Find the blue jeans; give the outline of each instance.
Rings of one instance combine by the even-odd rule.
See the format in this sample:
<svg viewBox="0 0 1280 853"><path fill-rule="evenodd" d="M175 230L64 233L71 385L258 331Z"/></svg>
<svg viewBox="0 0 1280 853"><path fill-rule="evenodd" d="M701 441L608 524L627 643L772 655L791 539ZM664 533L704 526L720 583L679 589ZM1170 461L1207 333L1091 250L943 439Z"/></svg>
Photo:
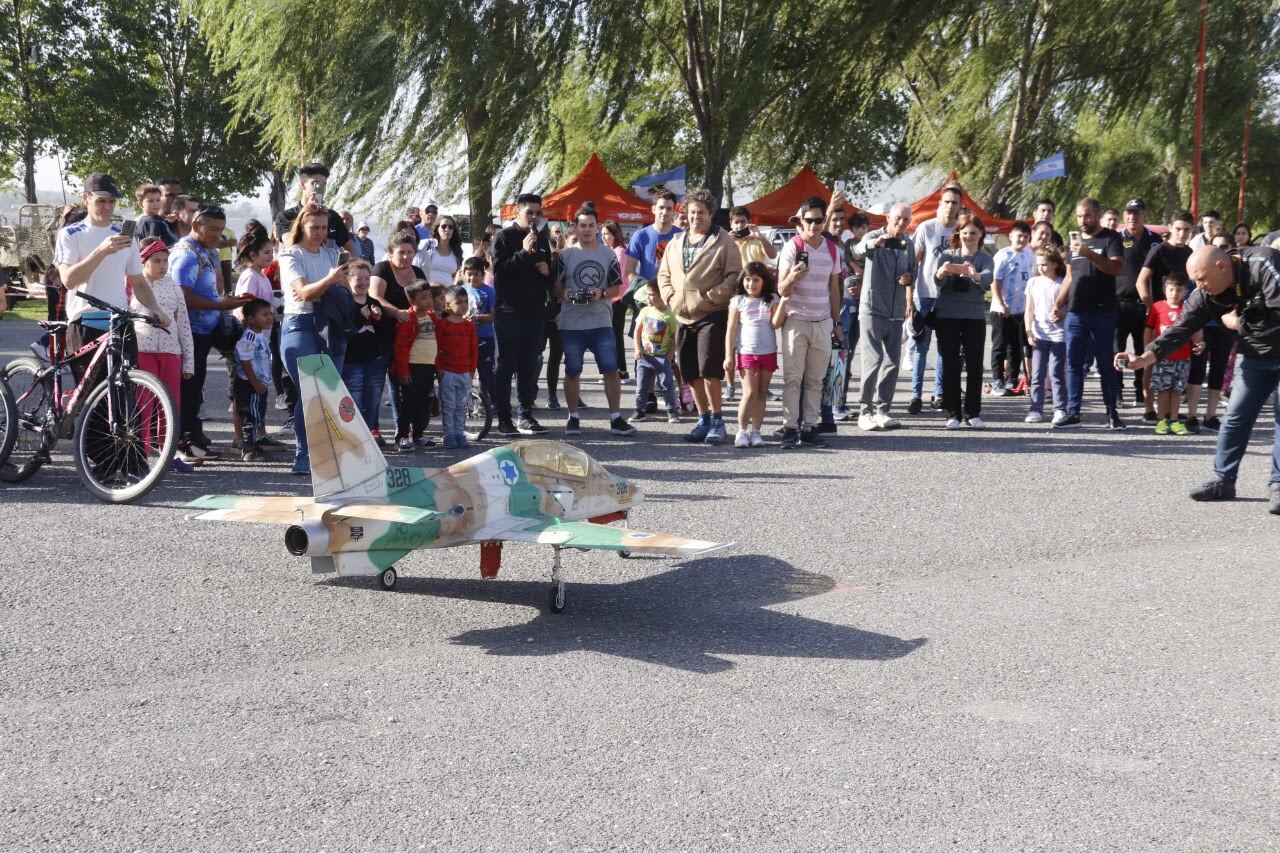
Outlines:
<svg viewBox="0 0 1280 853"><path fill-rule="evenodd" d="M922 398L927 359L933 336L933 330L926 326L920 340L911 339L908 349L912 367L912 398ZM942 357L940 351L935 359L934 371L935 373L934 396L941 399L943 392L942 378L943 374ZM917 311L926 314L932 309L937 298L916 296L914 300Z"/></svg>
<svg viewBox="0 0 1280 853"><path fill-rule="evenodd" d="M1065 402L1063 365L1066 347L1065 341L1056 342L1038 339L1033 350L1030 373L1030 411L1043 414L1047 375L1052 392L1054 409L1063 410Z"/></svg>
<svg viewBox="0 0 1280 853"><path fill-rule="evenodd" d="M1273 404L1275 423L1269 484L1280 484L1280 394L1276 391L1280 382L1280 359L1262 359L1241 354L1237 356L1236 369L1231 396L1219 430L1213 470L1220 478L1234 483L1254 425L1264 405L1269 398Z"/></svg>
<svg viewBox="0 0 1280 853"><path fill-rule="evenodd" d="M443 434L446 438L451 437L460 443L465 441L465 422L471 394L471 374L446 371L440 371L438 377Z"/></svg>
<svg viewBox="0 0 1280 853"><path fill-rule="evenodd" d="M654 389L655 381L663 393L667 412L676 412L677 404L672 362L670 357L642 355L636 361L636 411L643 411L646 407L649 395Z"/></svg>
<svg viewBox="0 0 1280 853"><path fill-rule="evenodd" d="M379 409L381 404L383 388L386 382L387 370L384 361L380 356L365 362L349 362L344 365L342 375L344 383L357 406L368 428L372 431L379 429Z"/></svg>
<svg viewBox="0 0 1280 853"><path fill-rule="evenodd" d="M321 342L315 332L314 318L309 314L291 314L285 316L282 325L280 350L285 363L285 368L299 393L294 406L293 417L296 443L295 466L301 468L309 465L309 452L306 435L305 420L297 362L300 357L320 353L322 348Z"/></svg>
<svg viewBox="0 0 1280 853"><path fill-rule="evenodd" d="M1096 356L1105 408L1109 412L1115 411L1118 379L1113 364L1113 352L1116 317L1114 310L1092 313L1067 312L1065 330L1067 355L1068 413L1076 415L1080 413L1085 373L1090 355Z"/></svg>
<svg viewBox="0 0 1280 853"><path fill-rule="evenodd" d="M847 409L847 397L849 384L851 376L851 368L857 342L860 336L859 311L859 299L844 298L840 316L840 322L845 348L845 379L839 403L839 409Z"/></svg>

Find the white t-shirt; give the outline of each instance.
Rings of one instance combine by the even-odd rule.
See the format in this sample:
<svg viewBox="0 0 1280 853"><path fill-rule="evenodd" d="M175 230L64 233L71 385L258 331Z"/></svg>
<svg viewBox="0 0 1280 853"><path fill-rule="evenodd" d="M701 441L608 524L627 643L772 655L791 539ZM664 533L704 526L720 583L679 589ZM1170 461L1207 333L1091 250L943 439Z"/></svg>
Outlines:
<svg viewBox="0 0 1280 853"><path fill-rule="evenodd" d="M452 252L441 253L432 248L428 253L428 264L421 266L429 282L449 286L453 284L455 275L459 267L459 262Z"/></svg>
<svg viewBox="0 0 1280 853"><path fill-rule="evenodd" d="M1032 326L1035 337L1039 340L1054 342L1061 342L1065 340L1065 332L1062 325L1054 322L1051 317L1062 282L1044 276L1033 276L1027 283L1026 293L1030 295L1034 310L1033 322Z"/></svg>
<svg viewBox="0 0 1280 853"><path fill-rule="evenodd" d="M131 245L105 257L86 281L76 289L119 308L128 309L130 304L126 294L127 276L143 274L137 239ZM86 219L59 230L57 235L54 262L59 265L79 263L89 256L102 242L120 233L118 225L93 226ZM68 319L75 320L88 311L98 312L95 316L105 317L105 313L93 308L86 302L76 296L76 291L68 291L66 306Z"/></svg>
<svg viewBox="0 0 1280 853"><path fill-rule="evenodd" d="M285 315L313 313L314 307L313 303L296 299L292 289L292 282L301 277L309 283L314 283L328 276L330 270L338 266L339 250L332 240L328 240L318 252L310 253L300 244L292 245L282 251L279 257L279 271Z"/></svg>
<svg viewBox="0 0 1280 853"><path fill-rule="evenodd" d="M731 299L730 308L738 312L739 322L738 353L745 355L763 355L777 352L776 333L771 324L772 310L777 300L766 303L761 299L739 294Z"/></svg>
<svg viewBox="0 0 1280 853"><path fill-rule="evenodd" d="M917 253L923 252L918 266L915 293L916 298L936 298L938 286L935 277L941 260L942 254L951 250L951 239L955 229L944 225L936 218L923 222L916 230L914 236L914 246Z"/></svg>
<svg viewBox="0 0 1280 853"><path fill-rule="evenodd" d="M994 260L995 267L994 279L1000 282L1002 295L1005 306L1009 308L1013 315L1023 314L1025 310L1025 292L1026 284L1033 275L1036 265L1036 255L1029 249L1024 247L1021 251L1015 251L1011 245L998 251Z"/></svg>
<svg viewBox="0 0 1280 853"><path fill-rule="evenodd" d="M807 270L804 276L795 284L788 302L788 316L805 321L820 321L832 318L830 291L830 276L839 272L839 249L833 252L827 238L822 238L816 248L805 242L803 251L808 253ZM787 241L779 252L778 261L778 276L780 281L788 275L795 264L798 250L795 239Z"/></svg>

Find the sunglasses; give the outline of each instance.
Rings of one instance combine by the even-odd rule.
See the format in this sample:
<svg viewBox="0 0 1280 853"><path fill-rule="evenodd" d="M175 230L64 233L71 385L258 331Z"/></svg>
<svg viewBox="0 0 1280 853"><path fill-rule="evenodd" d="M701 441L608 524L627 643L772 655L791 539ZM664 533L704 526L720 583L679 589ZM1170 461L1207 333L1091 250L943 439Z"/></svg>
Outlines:
<svg viewBox="0 0 1280 853"><path fill-rule="evenodd" d="M824 219L820 218L809 218L805 217L802 221L810 225L819 225L824 223Z"/></svg>
<svg viewBox="0 0 1280 853"><path fill-rule="evenodd" d="M447 223L443 223L437 226L442 230L448 229L449 230L454 230L455 226L451 224Z"/></svg>

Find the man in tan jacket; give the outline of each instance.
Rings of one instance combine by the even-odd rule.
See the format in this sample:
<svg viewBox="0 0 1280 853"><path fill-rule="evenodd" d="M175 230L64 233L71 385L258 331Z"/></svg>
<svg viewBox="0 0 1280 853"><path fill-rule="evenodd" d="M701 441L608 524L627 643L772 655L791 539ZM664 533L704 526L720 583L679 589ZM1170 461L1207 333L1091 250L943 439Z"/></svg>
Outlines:
<svg viewBox="0 0 1280 853"><path fill-rule="evenodd" d="M718 445L726 439L726 430L721 412L721 388L729 305L742 274L741 256L732 236L711 222L717 204L709 191L699 188L685 197L684 206L688 219L688 230L675 236L667 246L659 268L658 281L663 300L677 319L676 358L684 381L691 386L699 416L698 422L684 440Z"/></svg>

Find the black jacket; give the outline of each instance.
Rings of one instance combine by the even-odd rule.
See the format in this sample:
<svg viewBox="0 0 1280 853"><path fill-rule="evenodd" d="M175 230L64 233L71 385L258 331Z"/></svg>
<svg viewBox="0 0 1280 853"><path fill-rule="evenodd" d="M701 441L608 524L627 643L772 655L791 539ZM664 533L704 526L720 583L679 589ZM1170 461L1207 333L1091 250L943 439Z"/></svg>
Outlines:
<svg viewBox="0 0 1280 853"><path fill-rule="evenodd" d="M536 244L537 251L529 254L523 250L523 242L528 232L513 224L501 230L494 238L493 245L496 309L499 316L518 317L532 321L543 319L546 301L554 280L554 272L551 268L553 259L546 230L539 231ZM534 266L540 261L547 262L551 275L542 276Z"/></svg>
<svg viewBox="0 0 1280 853"><path fill-rule="evenodd" d="M1239 348L1244 355L1268 359L1280 359L1280 251L1264 247L1251 247L1232 252L1232 261L1235 271L1236 285L1215 296L1209 296L1198 288L1187 299L1181 316L1177 323L1147 347L1149 351L1162 358L1175 351L1208 322L1234 310L1239 312Z"/></svg>

